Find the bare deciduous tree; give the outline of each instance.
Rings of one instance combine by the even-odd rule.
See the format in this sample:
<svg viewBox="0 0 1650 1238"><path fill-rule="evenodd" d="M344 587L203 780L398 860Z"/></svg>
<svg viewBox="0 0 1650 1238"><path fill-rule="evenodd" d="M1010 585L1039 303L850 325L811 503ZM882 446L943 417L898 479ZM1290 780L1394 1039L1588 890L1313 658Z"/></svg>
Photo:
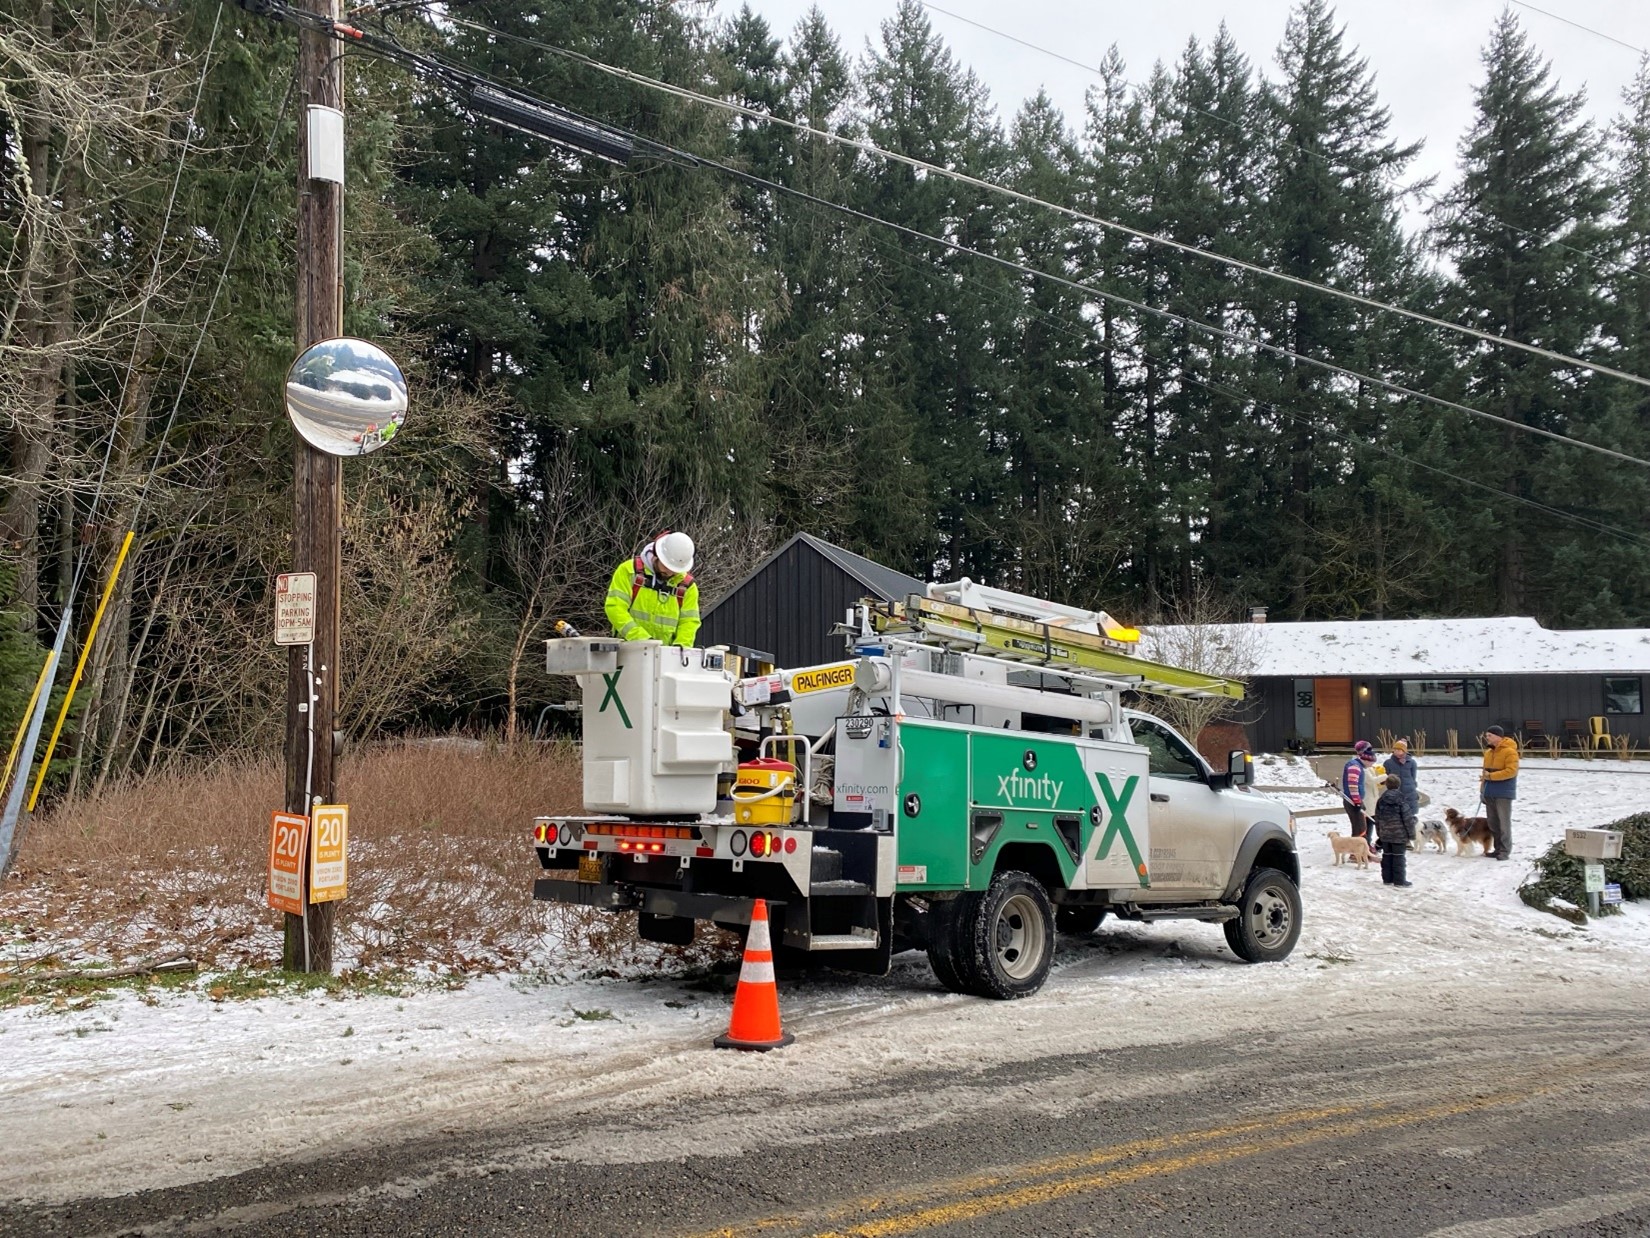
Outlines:
<svg viewBox="0 0 1650 1238"><path fill-rule="evenodd" d="M1238 605L1222 597L1208 581L1199 578L1185 591L1173 598L1164 615L1166 622L1142 630L1141 653L1154 661L1228 679L1244 680L1254 672L1261 650L1259 625L1241 621L1242 611ZM1244 703L1223 697L1182 697L1146 696L1142 707L1166 721L1195 744L1204 728L1217 721L1242 719Z"/></svg>

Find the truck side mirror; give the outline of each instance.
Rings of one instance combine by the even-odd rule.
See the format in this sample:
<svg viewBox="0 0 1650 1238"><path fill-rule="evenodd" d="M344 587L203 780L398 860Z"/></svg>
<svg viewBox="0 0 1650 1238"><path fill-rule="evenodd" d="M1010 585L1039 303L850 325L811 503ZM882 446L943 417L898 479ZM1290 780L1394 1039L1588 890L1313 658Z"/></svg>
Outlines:
<svg viewBox="0 0 1650 1238"><path fill-rule="evenodd" d="M1252 758L1246 750L1234 749L1229 752L1227 773L1229 784L1234 787L1251 785L1253 781Z"/></svg>

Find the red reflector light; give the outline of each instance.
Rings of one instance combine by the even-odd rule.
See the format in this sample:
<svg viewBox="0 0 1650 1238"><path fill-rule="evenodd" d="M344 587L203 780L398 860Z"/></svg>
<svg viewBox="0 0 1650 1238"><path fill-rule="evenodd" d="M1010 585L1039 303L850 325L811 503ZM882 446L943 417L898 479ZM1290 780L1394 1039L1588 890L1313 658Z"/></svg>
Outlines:
<svg viewBox="0 0 1650 1238"><path fill-rule="evenodd" d="M784 851L788 854L795 853L797 846L797 840L793 837L787 837L784 841Z"/></svg>

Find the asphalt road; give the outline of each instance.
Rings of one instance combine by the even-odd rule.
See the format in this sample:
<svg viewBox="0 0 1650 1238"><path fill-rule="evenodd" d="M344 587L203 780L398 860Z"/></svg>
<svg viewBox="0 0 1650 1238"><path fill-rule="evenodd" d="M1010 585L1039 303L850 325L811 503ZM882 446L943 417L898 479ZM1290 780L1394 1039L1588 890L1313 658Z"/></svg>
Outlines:
<svg viewBox="0 0 1650 1238"><path fill-rule="evenodd" d="M1391 1007L1293 1032L1260 1032L1239 1042L1186 1039L1174 1044L859 1080L845 1070L840 1086L778 1110L763 1100L762 1073L785 1070L783 1055L750 1055L751 1093L716 1102L632 1104L605 1119L573 1119L584 1158L565 1159L572 1123L555 1119L552 1097L532 1121L266 1169L175 1189L0 1213L0 1234L134 1233L542 1235L881 1235L1441 1234L1453 1238L1650 1234L1650 1005L1627 995L1598 1010L1457 1010L1449 1027L1413 1028L1414 1014ZM771 1132L765 1151L718 1154L718 1141L756 1125ZM665 1141L676 1154L635 1153Z"/></svg>

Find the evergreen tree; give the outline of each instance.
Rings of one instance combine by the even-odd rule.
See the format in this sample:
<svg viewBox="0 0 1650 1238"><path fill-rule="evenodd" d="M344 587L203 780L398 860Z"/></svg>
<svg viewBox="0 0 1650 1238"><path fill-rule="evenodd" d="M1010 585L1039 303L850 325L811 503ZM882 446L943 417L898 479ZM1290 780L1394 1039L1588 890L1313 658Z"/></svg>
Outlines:
<svg viewBox="0 0 1650 1238"><path fill-rule="evenodd" d="M1395 184L1417 149L1399 146L1388 137L1389 118L1366 62L1348 47L1326 0L1304 0L1292 14L1278 55L1284 78L1273 93L1267 206L1261 225L1266 265L1298 278L1392 301L1402 295L1402 273L1391 261L1399 253ZM1330 532L1354 544L1365 515L1342 502L1359 484L1357 444L1375 438L1383 429L1378 404L1321 368L1266 355L1256 358L1256 393L1279 420L1274 449L1264 466L1281 490L1281 503L1264 525L1249 531L1271 549L1268 595L1292 618L1320 609L1345 615L1370 606L1374 582L1347 575L1369 562L1357 557L1327 567L1333 595L1314 588L1313 577L1326 569L1318 544ZM1369 313L1339 298L1267 281L1254 285L1257 324L1268 341L1290 351L1368 372L1384 365L1374 342L1380 338Z"/></svg>
<svg viewBox="0 0 1650 1238"><path fill-rule="evenodd" d="M883 247L869 272L888 302L864 327L871 358L901 395L900 405L878 430L893 453L886 461L928 512L900 510L902 526L882 540L893 560L922 574L931 568L943 576L989 575L990 535L977 515L996 498L985 447L998 369L981 299L957 293L972 259L952 253L933 254L919 249L902 260ZM863 72L868 137L879 147L935 165L993 180L1001 163L1001 141L982 85L943 47L918 0L902 0L895 16L883 25L880 48L873 50ZM862 201L871 214L987 252L994 252L1001 197L885 159L865 171ZM893 513L866 512L868 519L880 522Z"/></svg>
<svg viewBox="0 0 1650 1238"><path fill-rule="evenodd" d="M1485 78L1477 90L1477 116L1461 147L1462 176L1436 209L1437 241L1456 271L1448 305L1454 316L1488 333L1571 354L1593 352L1605 313L1592 252L1598 247L1608 203L1595 140L1580 116L1584 97L1562 91L1510 12L1496 22L1484 54ZM1515 501L1483 505L1466 523L1482 552L1480 572L1494 586L1478 599L1502 613L1566 616L1572 594L1592 598L1594 536L1550 521L1517 500L1599 511L1596 466L1570 449L1516 430L1479 425L1452 428L1452 440L1471 474ZM1601 385L1579 370L1526 354L1458 338L1454 343L1466 402L1518 423L1585 438L1604 413Z"/></svg>

